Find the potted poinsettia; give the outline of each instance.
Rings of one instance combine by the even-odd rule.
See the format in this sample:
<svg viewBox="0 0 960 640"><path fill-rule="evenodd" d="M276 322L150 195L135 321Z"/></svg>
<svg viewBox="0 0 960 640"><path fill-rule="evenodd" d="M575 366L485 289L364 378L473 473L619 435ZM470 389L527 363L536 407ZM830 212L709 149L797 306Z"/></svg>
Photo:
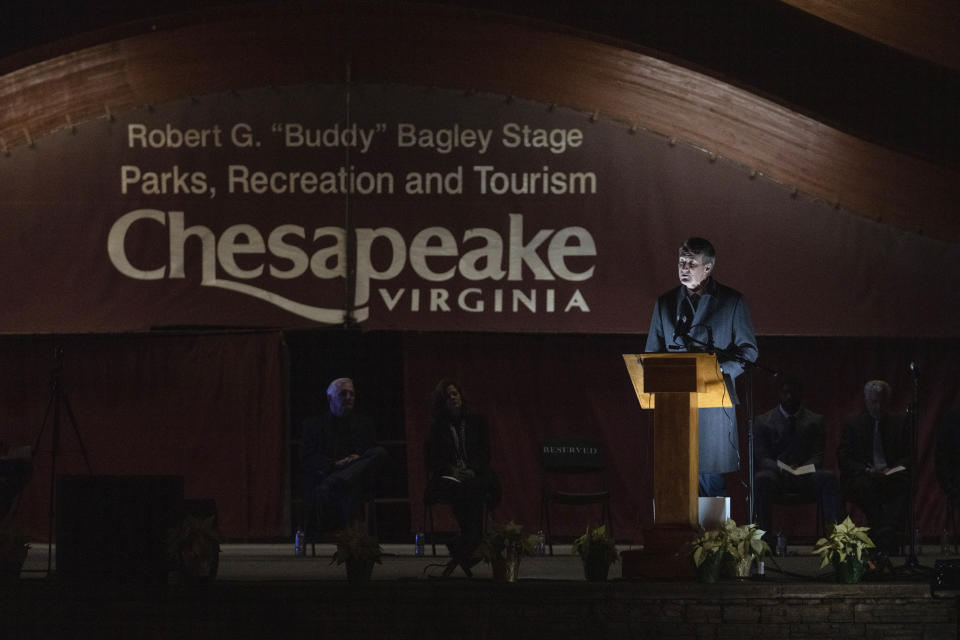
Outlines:
<svg viewBox="0 0 960 640"><path fill-rule="evenodd" d="M532 556L537 536L524 533L523 526L511 521L505 525L493 525L484 537L477 549L476 554L486 562L490 563L493 570L495 581L515 582L518 576L521 556Z"/></svg>
<svg viewBox="0 0 960 640"><path fill-rule="evenodd" d="M374 564L382 564L382 548L378 540L367 532L364 523L357 521L351 523L338 533L336 540L336 549L330 563L346 564L347 577L350 582L364 582L370 579Z"/></svg>
<svg viewBox="0 0 960 640"><path fill-rule="evenodd" d="M725 531L725 541L727 557L732 566L732 572L735 577L740 578L750 577L753 561L763 561L765 554L770 552L770 547L762 538L766 532L753 523L738 526L732 519L728 519L722 526Z"/></svg>
<svg viewBox="0 0 960 640"><path fill-rule="evenodd" d="M722 528L707 530L700 529L696 538L686 546L695 566L698 580L709 583L716 582L719 577L722 564L727 551L726 542L726 531Z"/></svg>
<svg viewBox="0 0 960 640"><path fill-rule="evenodd" d="M837 582L852 583L858 583L863 574L865 562L864 550L876 547L874 543L867 534L869 527L857 527L848 515L843 522L835 525L828 536L817 541L813 549L813 553L822 556L821 569L829 564L834 564Z"/></svg>
<svg viewBox="0 0 960 640"><path fill-rule="evenodd" d="M221 536L216 524L216 516L200 517L189 515L182 520L180 526L170 532L167 541L168 557L177 578L183 582L206 582L215 578L218 571Z"/></svg>
<svg viewBox="0 0 960 640"><path fill-rule="evenodd" d="M605 581L608 576L610 565L618 560L619 554L616 548L614 539L608 534L605 525L593 528L588 525L584 534L573 541L572 552L580 555L584 568L585 576L588 581Z"/></svg>

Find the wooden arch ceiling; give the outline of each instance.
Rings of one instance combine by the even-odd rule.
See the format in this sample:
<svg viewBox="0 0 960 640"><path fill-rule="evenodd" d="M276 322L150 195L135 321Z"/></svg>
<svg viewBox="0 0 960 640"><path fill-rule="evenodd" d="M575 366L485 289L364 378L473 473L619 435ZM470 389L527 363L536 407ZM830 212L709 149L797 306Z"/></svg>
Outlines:
<svg viewBox="0 0 960 640"><path fill-rule="evenodd" d="M960 4L954 0L911 0L907 3L900 0L781 0L786 3L832 23L876 41L950 69L960 70L960 47L957 40L960 35Z"/></svg>
<svg viewBox="0 0 960 640"><path fill-rule="evenodd" d="M743 166L746 174L761 174L784 185L786 190L806 193L845 210L948 242L960 241L960 221L954 212L960 197L960 173L864 141L697 72L604 40L593 39L572 31L490 14L407 6L339 5L313 8L238 8L183 18L169 18L139 26L137 35L101 41L0 76L0 152L10 157L55 130L151 104L213 92L305 83L395 83L497 93L570 107L662 134L666 143L688 143L703 149L708 157L722 156Z"/></svg>

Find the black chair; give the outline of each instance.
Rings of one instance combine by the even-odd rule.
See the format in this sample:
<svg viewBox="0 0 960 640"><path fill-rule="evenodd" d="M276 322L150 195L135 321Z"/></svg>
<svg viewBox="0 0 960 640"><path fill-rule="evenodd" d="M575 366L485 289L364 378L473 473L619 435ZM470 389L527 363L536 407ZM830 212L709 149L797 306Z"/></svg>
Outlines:
<svg viewBox="0 0 960 640"><path fill-rule="evenodd" d="M770 506L771 510L775 512L777 506L788 506L790 507L808 505L814 505L816 514L815 519L815 528L814 541L819 538L826 536L825 525L822 506L818 498L807 494L791 492L786 492L774 496ZM771 522L774 522L773 514L771 514ZM774 536L776 531L768 533Z"/></svg>
<svg viewBox="0 0 960 640"><path fill-rule="evenodd" d="M613 536L610 504L611 496L606 484L606 465L602 446L593 439L577 436L545 440L542 444L540 454L542 477L540 516L540 529L544 531L550 555L553 555L552 535L550 515L551 507L555 504L577 506L601 504L601 524L605 524L609 535ZM574 483L580 486L573 490L569 486Z"/></svg>

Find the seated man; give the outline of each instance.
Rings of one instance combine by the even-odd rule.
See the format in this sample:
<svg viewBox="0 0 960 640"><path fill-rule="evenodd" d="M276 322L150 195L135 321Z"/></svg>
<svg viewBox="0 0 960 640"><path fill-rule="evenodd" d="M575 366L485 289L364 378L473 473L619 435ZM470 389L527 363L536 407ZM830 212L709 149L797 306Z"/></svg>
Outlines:
<svg viewBox="0 0 960 640"><path fill-rule="evenodd" d="M803 386L799 379L787 376L781 384L779 405L758 417L755 424L755 472L756 508L759 527L768 533L772 532L772 506L780 495L794 493L817 500L827 528L839 520L838 484L835 474L823 468L826 433L824 418L803 406Z"/></svg>
<svg viewBox="0 0 960 640"><path fill-rule="evenodd" d="M903 416L893 414L887 410L891 396L890 385L881 379L866 382L864 389L864 400L866 411L849 419L844 427L837 450L838 464L841 472L840 485L842 494L865 513L870 530L869 534L879 550L891 556L899 551L910 488L912 438Z"/></svg>
<svg viewBox="0 0 960 640"><path fill-rule="evenodd" d="M360 517L364 495L372 491L377 474L389 458L386 449L376 445L374 426L368 418L354 411L356 397L353 382L348 378L339 378L330 383L326 391L329 410L318 417L307 418L302 425L302 440L300 454L301 466L304 476L305 508L315 512L320 530L336 529Z"/></svg>

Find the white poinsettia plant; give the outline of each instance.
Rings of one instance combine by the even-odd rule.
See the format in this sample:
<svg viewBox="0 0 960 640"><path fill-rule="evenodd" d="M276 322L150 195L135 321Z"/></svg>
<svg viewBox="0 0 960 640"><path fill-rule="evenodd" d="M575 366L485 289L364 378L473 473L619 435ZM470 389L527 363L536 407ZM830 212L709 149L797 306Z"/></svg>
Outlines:
<svg viewBox="0 0 960 640"><path fill-rule="evenodd" d="M762 538L766 532L753 523L738 526L733 519L728 519L723 523L722 528L726 534L726 550L735 560L740 561L755 558L762 560L765 554L770 551L770 547Z"/></svg>
<svg viewBox="0 0 960 640"><path fill-rule="evenodd" d="M822 556L822 568L833 562L842 563L849 557L855 557L859 561L863 561L863 550L876 547L874 543L867 534L869 527L857 527L848 515L843 522L835 525L830 535L817 541L813 549L813 553Z"/></svg>
<svg viewBox="0 0 960 640"><path fill-rule="evenodd" d="M717 553L730 556L733 560L738 561L755 558L762 559L766 553L770 551L769 545L761 539L765 531L758 528L756 524L739 525L732 519L728 519L718 528L700 532L698 536L689 544L695 565L699 567L706 559Z"/></svg>

